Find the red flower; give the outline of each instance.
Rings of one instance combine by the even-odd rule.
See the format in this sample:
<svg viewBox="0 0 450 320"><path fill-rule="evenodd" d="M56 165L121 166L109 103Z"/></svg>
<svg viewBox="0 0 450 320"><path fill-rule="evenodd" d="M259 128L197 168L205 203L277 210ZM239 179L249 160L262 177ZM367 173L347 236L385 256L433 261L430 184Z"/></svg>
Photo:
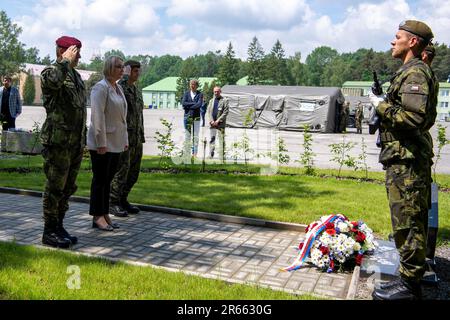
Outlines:
<svg viewBox="0 0 450 320"><path fill-rule="evenodd" d="M302 249L304 245L304 244L305 243L301 242L298 247L299 250L303 250Z"/></svg>
<svg viewBox="0 0 450 320"><path fill-rule="evenodd" d="M335 267L334 260L330 260L330 267L333 271L334 269L334 265Z"/></svg>
<svg viewBox="0 0 450 320"><path fill-rule="evenodd" d="M354 228L358 227L358 222L352 221L351 223L354 227Z"/></svg>
<svg viewBox="0 0 450 320"><path fill-rule="evenodd" d="M357 230L359 229L353 228L352 227L351 232L355 233L359 233L361 231Z"/></svg>
<svg viewBox="0 0 450 320"><path fill-rule="evenodd" d="M355 264L356 262L356 265L360 266L362 262L363 256L362 254L358 254L356 257Z"/></svg>
<svg viewBox="0 0 450 320"><path fill-rule="evenodd" d="M330 235L332 236L336 234L336 230L334 229L327 229L326 232Z"/></svg>
<svg viewBox="0 0 450 320"><path fill-rule="evenodd" d="M362 243L365 241L366 237L364 234L364 233L358 231L356 238L356 241Z"/></svg>
<svg viewBox="0 0 450 320"><path fill-rule="evenodd" d="M321 246L320 248L320 252L321 251L323 255L325 255L329 254L330 251L328 247L324 246Z"/></svg>
<svg viewBox="0 0 450 320"><path fill-rule="evenodd" d="M326 229L334 229L335 225L334 227L334 224L329 222L329 223L326 224Z"/></svg>

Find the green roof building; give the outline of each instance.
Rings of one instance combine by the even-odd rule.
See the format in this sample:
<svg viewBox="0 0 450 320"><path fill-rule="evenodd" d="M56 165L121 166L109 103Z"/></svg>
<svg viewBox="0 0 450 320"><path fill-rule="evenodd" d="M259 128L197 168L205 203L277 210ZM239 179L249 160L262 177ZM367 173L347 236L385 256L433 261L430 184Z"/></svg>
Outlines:
<svg viewBox="0 0 450 320"><path fill-rule="evenodd" d="M439 85L438 101L437 106L437 120L440 121L450 120L450 114L449 116L450 108L450 83L444 82L440 82ZM371 91L372 81L348 81L343 84L342 88L342 92L346 95L359 96L367 96ZM384 93L389 86L389 82L382 84Z"/></svg>
<svg viewBox="0 0 450 320"><path fill-rule="evenodd" d="M175 97L176 93L177 81L179 77L167 77L157 82L142 89L144 105L154 109L181 109L181 101L176 101ZM201 89L205 83L211 84L217 78L209 77L200 77L198 79L200 83L199 89Z"/></svg>

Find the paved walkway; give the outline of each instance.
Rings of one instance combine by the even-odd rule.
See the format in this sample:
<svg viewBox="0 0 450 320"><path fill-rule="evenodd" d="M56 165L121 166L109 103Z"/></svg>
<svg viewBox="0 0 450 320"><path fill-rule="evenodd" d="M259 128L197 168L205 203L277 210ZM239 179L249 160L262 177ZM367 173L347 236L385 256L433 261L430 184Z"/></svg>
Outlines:
<svg viewBox="0 0 450 320"><path fill-rule="evenodd" d="M114 218L122 227L112 232L102 232L91 228L92 219L88 214L88 204L72 201L65 220L65 228L78 237L80 242L70 250L103 257L143 263L160 267L179 270L205 277L219 279L236 283L255 284L262 287L268 287L293 293L309 293L339 299L345 299L349 290L352 274L326 274L307 266L292 272L280 272L279 269L289 265L297 254L296 247L305 234L294 231L287 231L191 218L153 212L145 212L125 218ZM43 229L42 212L42 199L38 197L0 193L0 241L15 241L22 244L41 244L41 237Z"/></svg>

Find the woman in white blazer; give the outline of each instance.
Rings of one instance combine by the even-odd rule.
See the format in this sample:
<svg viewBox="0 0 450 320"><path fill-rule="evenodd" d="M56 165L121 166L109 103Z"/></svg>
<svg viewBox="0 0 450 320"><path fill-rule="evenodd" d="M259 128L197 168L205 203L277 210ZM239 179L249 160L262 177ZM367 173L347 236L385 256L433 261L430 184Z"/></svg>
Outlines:
<svg viewBox="0 0 450 320"><path fill-rule="evenodd" d="M124 63L120 57L115 56L111 56L106 59L104 66L104 79L95 84L92 89L90 97L91 103L91 123L88 131L87 142L87 146L90 152L93 175L91 186L90 203L89 214L93 216L93 228L97 228L104 231L111 231L119 226L111 221L109 214L109 204L110 184L116 172L120 153L124 151L128 148L128 141L126 117L127 115L127 103L123 92L121 86L116 83L123 75Z"/></svg>

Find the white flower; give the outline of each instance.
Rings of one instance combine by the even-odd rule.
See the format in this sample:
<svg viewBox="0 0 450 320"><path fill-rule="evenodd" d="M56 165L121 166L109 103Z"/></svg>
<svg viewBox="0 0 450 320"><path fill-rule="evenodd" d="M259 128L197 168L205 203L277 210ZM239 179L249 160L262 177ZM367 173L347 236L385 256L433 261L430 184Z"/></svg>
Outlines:
<svg viewBox="0 0 450 320"><path fill-rule="evenodd" d="M361 250L361 246L358 242L354 242L353 249L354 251L358 251Z"/></svg>
<svg viewBox="0 0 450 320"><path fill-rule="evenodd" d="M349 227L346 223L342 222L339 222L337 225L337 229L338 227L340 231L343 232L344 232L344 233L349 231Z"/></svg>

